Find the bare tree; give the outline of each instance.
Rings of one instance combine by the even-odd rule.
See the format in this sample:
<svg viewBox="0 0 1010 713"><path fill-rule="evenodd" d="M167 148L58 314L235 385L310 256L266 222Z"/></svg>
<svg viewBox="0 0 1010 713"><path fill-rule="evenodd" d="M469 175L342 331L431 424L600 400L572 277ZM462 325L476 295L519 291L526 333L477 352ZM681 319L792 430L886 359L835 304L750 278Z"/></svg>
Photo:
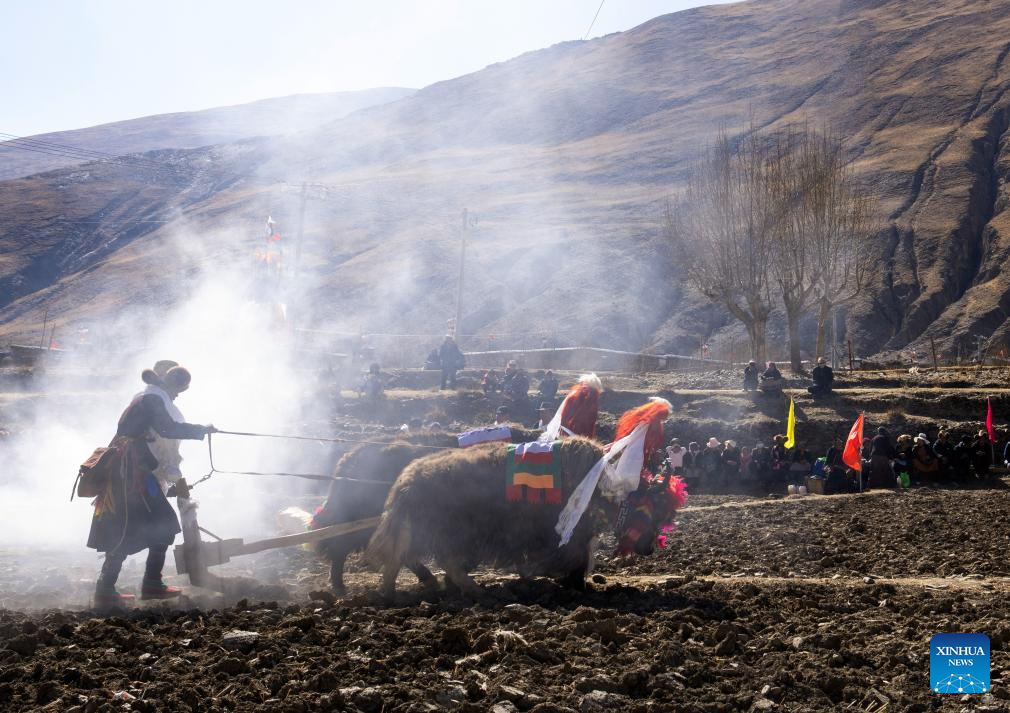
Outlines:
<svg viewBox="0 0 1010 713"><path fill-rule="evenodd" d="M819 265L815 258L815 235L818 229L817 221L811 210L811 190L821 179L817 143L811 140L812 136L805 128L788 128L769 140L767 153L769 162L768 178L775 205L774 245L770 266L782 300L787 324L791 368L795 372L801 371L800 321L813 308L818 294Z"/></svg>
<svg viewBox="0 0 1010 713"><path fill-rule="evenodd" d="M806 192L805 211L810 228L812 266L816 287L817 321L816 356L824 356L826 349L826 327L834 308L853 300L864 287L868 270L873 260L872 240L878 231L869 196L856 182L852 168L846 161L842 142L827 130L805 133L806 154L813 167L808 172L811 182Z"/></svg>
<svg viewBox="0 0 1010 713"><path fill-rule="evenodd" d="M770 165L767 149L751 130L736 145L722 131L692 174L682 195L667 206L666 229L685 265L685 274L689 283L706 298L725 307L731 315L742 323L748 332L753 358L763 361L766 356L766 329L772 306L769 263L775 238L776 206L768 177Z"/></svg>

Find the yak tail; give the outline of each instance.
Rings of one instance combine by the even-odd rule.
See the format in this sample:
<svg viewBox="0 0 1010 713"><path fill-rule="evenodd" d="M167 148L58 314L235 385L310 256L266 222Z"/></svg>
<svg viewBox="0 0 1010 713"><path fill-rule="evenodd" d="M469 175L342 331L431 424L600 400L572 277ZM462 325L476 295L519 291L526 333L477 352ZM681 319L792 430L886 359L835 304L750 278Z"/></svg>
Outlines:
<svg viewBox="0 0 1010 713"><path fill-rule="evenodd" d="M405 555L410 545L410 524L408 518L395 501L390 508L383 514L382 519L371 538L364 554L364 562L376 568L382 568L390 565L401 564L405 561Z"/></svg>

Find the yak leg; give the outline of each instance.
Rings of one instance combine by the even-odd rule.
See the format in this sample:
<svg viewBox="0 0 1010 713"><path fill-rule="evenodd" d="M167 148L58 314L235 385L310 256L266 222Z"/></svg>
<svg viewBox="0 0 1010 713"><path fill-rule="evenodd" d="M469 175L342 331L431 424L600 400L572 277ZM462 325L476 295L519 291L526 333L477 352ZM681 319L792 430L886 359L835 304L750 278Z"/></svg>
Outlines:
<svg viewBox="0 0 1010 713"><path fill-rule="evenodd" d="M382 576L381 592L384 597L392 598L395 594L395 588L397 576L401 567L400 563L388 564L383 567Z"/></svg>
<svg viewBox="0 0 1010 713"><path fill-rule="evenodd" d="M333 546L328 549L327 554L331 560L330 573L330 585L332 590L338 594L343 594L346 590L343 578L344 568L349 551L348 548L340 546Z"/></svg>
<svg viewBox="0 0 1010 713"><path fill-rule="evenodd" d="M587 567L581 567L571 571L558 580L559 584L564 587L580 591L586 590L586 581Z"/></svg>
<svg viewBox="0 0 1010 713"><path fill-rule="evenodd" d="M436 578L427 567L419 562L414 562L407 565L410 570L416 575L421 585L427 588L437 585L437 580Z"/></svg>
<svg viewBox="0 0 1010 713"><path fill-rule="evenodd" d="M472 579L463 563L457 560L450 560L443 562L447 580L460 589L462 594L471 598L478 598L482 591L481 587Z"/></svg>

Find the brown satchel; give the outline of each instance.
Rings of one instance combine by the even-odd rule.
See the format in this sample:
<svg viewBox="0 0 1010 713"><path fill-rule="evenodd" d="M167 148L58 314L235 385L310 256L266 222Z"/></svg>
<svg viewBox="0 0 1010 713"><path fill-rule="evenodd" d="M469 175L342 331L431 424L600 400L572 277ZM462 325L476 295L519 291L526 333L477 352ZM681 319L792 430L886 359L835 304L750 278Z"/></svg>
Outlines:
<svg viewBox="0 0 1010 713"><path fill-rule="evenodd" d="M119 467L121 452L117 446L113 446L96 448L92 455L81 464L71 496L72 502L75 492L78 497L85 498L97 497L104 492L115 468Z"/></svg>

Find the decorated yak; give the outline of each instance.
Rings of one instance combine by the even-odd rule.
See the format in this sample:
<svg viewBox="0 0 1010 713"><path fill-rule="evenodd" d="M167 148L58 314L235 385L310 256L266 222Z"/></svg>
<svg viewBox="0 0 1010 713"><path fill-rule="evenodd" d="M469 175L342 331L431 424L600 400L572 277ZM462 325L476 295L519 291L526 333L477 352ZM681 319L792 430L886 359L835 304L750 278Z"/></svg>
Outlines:
<svg viewBox="0 0 1010 713"><path fill-rule="evenodd" d="M335 467L333 480L325 503L315 511L309 526L313 529L335 524L354 521L380 515L392 484L408 464L439 449L459 448L461 436L444 432L397 436L355 446L340 458ZM330 580L332 589L339 594L345 591L343 576L346 559L350 553L364 548L375 528L359 531L324 540L317 544L317 550L330 564ZM522 443L536 438L539 432L511 424L496 434L492 428L471 432L471 438L496 437ZM412 569L422 583L430 584L436 581L424 564L416 563Z"/></svg>
<svg viewBox="0 0 1010 713"><path fill-rule="evenodd" d="M685 498L683 485L678 479L656 480L643 469L646 441L655 439L649 424L670 414L668 403L665 409L651 409L629 434L606 448L584 437L516 445L497 443L425 456L406 467L390 490L383 517L368 546L366 559L381 568L383 594L393 595L397 573L405 566L415 569L424 559L433 558L445 571L447 580L469 596L480 591L468 573L480 563L516 571L525 576L551 576L567 586L583 587L591 566L594 535L616 521L623 552L649 553Z"/></svg>

